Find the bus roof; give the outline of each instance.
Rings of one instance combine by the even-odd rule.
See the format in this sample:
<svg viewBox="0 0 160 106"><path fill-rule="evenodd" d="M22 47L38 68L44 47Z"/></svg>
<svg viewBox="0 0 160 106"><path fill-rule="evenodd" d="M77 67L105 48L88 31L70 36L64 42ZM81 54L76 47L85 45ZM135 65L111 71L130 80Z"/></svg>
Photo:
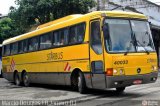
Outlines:
<svg viewBox="0 0 160 106"><path fill-rule="evenodd" d="M43 24L37 27L37 29L40 29L54 24L65 21L65 20L69 20L83 16L82 14L76 14L74 15L70 15L56 20Z"/></svg>
<svg viewBox="0 0 160 106"><path fill-rule="evenodd" d="M102 14L107 16L110 17L126 18L130 18L143 19L147 20L147 17L145 15L137 13L132 12L120 11L96 11L86 14L83 15L81 14L70 15L53 21L43 24L37 27L37 29L31 32L26 33L12 38L8 39L3 42L3 46L4 45L12 43L25 39L36 36L40 34L44 34L45 33L50 32L54 29L55 29L56 26L61 25L66 25L63 23L72 23L78 19L81 20L85 21L86 20L89 18L90 19L92 19L102 16Z"/></svg>

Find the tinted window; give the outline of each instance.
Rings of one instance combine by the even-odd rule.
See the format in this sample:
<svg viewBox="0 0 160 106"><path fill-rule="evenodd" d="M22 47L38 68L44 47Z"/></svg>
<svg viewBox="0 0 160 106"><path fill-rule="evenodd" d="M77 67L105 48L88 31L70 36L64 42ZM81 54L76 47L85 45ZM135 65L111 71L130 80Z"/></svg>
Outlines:
<svg viewBox="0 0 160 106"><path fill-rule="evenodd" d="M70 28L70 36L69 43L72 44L77 42L77 35L76 37L77 33L77 29L76 26L74 26Z"/></svg>
<svg viewBox="0 0 160 106"><path fill-rule="evenodd" d="M58 36L60 43L60 45L64 45L68 44L68 29L61 29L59 32L59 38Z"/></svg>
<svg viewBox="0 0 160 106"><path fill-rule="evenodd" d="M70 44L79 43L83 41L85 33L85 24L83 24L85 23L81 24L70 27L70 37L69 42Z"/></svg>
<svg viewBox="0 0 160 106"><path fill-rule="evenodd" d="M34 38L29 39L29 51L34 51L38 50L38 37L34 37Z"/></svg>
<svg viewBox="0 0 160 106"><path fill-rule="evenodd" d="M69 29L67 28L65 29L64 30L64 40L65 44L68 44L69 36Z"/></svg>
<svg viewBox="0 0 160 106"><path fill-rule="evenodd" d="M20 41L18 44L18 53L23 53L23 41Z"/></svg>
<svg viewBox="0 0 160 106"><path fill-rule="evenodd" d="M52 37L52 33L48 33L43 35L40 37L40 49L44 49L49 48L52 46L52 42L51 37Z"/></svg>
<svg viewBox="0 0 160 106"><path fill-rule="evenodd" d="M55 31L53 34L53 46L57 46L66 45L68 44L68 36L69 32L68 28L64 28L66 29L62 29L58 31Z"/></svg>
<svg viewBox="0 0 160 106"><path fill-rule="evenodd" d="M4 56L4 46L2 46L2 56Z"/></svg>
<svg viewBox="0 0 160 106"><path fill-rule="evenodd" d="M59 46L60 45L59 32L57 31L53 33L53 46Z"/></svg>
<svg viewBox="0 0 160 106"><path fill-rule="evenodd" d="M28 48L28 40L24 40L23 43L23 51L26 52L27 52Z"/></svg>
<svg viewBox="0 0 160 106"><path fill-rule="evenodd" d="M18 43L15 43L11 44L11 54L17 54L18 50Z"/></svg>
<svg viewBox="0 0 160 106"><path fill-rule="evenodd" d="M4 55L7 55L5 56L10 55L10 45L6 45L5 47L4 45Z"/></svg>
<svg viewBox="0 0 160 106"><path fill-rule="evenodd" d="M91 23L91 37L90 35L91 39L91 46L94 51L98 54L101 54L102 52L102 46L100 32L100 22L99 21L95 21Z"/></svg>
<svg viewBox="0 0 160 106"><path fill-rule="evenodd" d="M60 29L58 38L60 43L58 44L60 45L64 45L64 32L65 31L61 30Z"/></svg>
<svg viewBox="0 0 160 106"><path fill-rule="evenodd" d="M77 25L77 40L78 42L82 42L84 38L85 32L85 24L81 24Z"/></svg>

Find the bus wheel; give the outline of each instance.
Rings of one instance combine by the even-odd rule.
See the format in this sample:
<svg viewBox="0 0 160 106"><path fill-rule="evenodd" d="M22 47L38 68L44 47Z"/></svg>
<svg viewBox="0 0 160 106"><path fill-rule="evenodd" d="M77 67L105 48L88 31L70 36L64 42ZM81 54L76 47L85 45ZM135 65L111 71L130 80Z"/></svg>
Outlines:
<svg viewBox="0 0 160 106"><path fill-rule="evenodd" d="M81 71L80 73L79 71L78 82L78 90L81 94L85 93L86 89L85 81L84 76Z"/></svg>
<svg viewBox="0 0 160 106"><path fill-rule="evenodd" d="M116 88L116 92L121 93L123 93L125 89L125 87L118 87L120 88Z"/></svg>
<svg viewBox="0 0 160 106"><path fill-rule="evenodd" d="M3 73L1 69L1 73L0 77L3 78Z"/></svg>
<svg viewBox="0 0 160 106"><path fill-rule="evenodd" d="M18 73L16 72L14 76L14 81L15 85L19 86L21 82L20 83L20 79Z"/></svg>
<svg viewBox="0 0 160 106"><path fill-rule="evenodd" d="M1 69L1 76L3 79L3 71Z"/></svg>
<svg viewBox="0 0 160 106"><path fill-rule="evenodd" d="M28 87L30 85L29 78L26 72L23 74L23 82L24 86Z"/></svg>

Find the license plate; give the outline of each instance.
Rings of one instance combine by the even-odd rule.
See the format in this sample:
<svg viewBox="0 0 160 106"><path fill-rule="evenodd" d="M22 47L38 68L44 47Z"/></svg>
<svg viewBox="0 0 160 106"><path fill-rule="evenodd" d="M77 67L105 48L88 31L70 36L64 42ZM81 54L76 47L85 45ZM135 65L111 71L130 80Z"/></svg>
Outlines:
<svg viewBox="0 0 160 106"><path fill-rule="evenodd" d="M142 80L137 80L133 81L133 84L138 85L136 84L141 84L142 82Z"/></svg>

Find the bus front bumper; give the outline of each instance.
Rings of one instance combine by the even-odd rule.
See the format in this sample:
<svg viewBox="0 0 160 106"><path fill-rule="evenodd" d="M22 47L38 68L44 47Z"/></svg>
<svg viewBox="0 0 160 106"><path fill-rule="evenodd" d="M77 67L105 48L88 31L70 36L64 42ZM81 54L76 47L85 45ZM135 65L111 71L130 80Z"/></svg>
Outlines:
<svg viewBox="0 0 160 106"><path fill-rule="evenodd" d="M152 83L156 81L158 77L158 72L152 72L152 73L140 75L126 76L107 76L106 80L107 82L107 88L113 88L124 87L133 85L142 84Z"/></svg>

